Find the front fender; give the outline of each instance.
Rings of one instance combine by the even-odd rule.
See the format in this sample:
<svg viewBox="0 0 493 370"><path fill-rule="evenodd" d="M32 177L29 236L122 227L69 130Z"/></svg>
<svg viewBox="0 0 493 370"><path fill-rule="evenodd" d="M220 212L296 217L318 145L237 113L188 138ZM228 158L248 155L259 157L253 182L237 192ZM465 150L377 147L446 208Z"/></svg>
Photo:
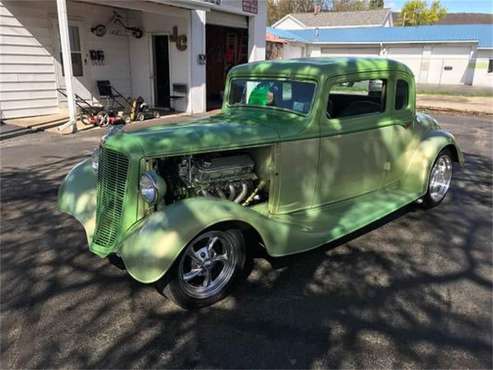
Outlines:
<svg viewBox="0 0 493 370"><path fill-rule="evenodd" d="M403 182L403 188L406 192L424 194L426 193L428 183L428 179L433 165L439 153L446 147L453 147L459 164L463 167L464 161L464 157L453 135L446 131L439 129L435 129L427 132L423 137L420 143L414 152L409 163Z"/></svg>
<svg viewBox="0 0 493 370"><path fill-rule="evenodd" d="M58 209L75 217L84 227L89 246L92 240L96 224L97 190L97 176L91 164L91 159L87 159L77 165L68 173L58 191Z"/></svg>
<svg viewBox="0 0 493 370"><path fill-rule="evenodd" d="M215 224L226 221L242 221L257 226L265 216L253 210L241 206L233 202L211 198L198 197L184 200L165 207L163 210L154 213L137 224L121 244L119 253L130 275L137 280L143 283L151 283L157 281L167 272L186 245L197 235L206 228ZM271 239L265 232L259 230L262 238Z"/></svg>

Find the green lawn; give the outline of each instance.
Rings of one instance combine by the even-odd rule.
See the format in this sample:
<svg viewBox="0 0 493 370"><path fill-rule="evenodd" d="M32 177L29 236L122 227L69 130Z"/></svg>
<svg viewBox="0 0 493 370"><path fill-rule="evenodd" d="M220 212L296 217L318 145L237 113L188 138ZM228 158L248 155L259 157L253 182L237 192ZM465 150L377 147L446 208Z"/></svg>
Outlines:
<svg viewBox="0 0 493 370"><path fill-rule="evenodd" d="M461 85L433 85L417 84L417 94L438 95L444 95L459 96L472 97L476 96L481 97L493 97L493 87L477 87Z"/></svg>

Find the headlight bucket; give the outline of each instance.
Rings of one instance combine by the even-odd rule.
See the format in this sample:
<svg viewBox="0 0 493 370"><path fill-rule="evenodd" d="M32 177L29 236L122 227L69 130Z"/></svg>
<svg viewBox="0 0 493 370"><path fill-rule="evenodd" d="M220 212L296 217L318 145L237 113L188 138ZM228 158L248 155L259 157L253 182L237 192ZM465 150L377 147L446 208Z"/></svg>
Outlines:
<svg viewBox="0 0 493 370"><path fill-rule="evenodd" d="M154 171L146 171L141 177L139 182L139 186L140 192L143 198L147 203L152 204L156 204L159 200L163 198L166 193L167 188L164 180Z"/></svg>

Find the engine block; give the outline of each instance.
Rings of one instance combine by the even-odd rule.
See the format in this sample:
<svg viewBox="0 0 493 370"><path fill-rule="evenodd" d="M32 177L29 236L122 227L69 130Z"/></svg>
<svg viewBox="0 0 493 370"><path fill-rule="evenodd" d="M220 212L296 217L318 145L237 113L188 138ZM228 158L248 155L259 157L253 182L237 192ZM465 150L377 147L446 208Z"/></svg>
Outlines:
<svg viewBox="0 0 493 370"><path fill-rule="evenodd" d="M249 155L245 154L237 154L239 155L220 156L188 157L184 158L179 165L178 174L180 178L196 195L211 196L232 200L238 203L245 199L247 195L253 188L253 182L258 179L254 171L255 163Z"/></svg>

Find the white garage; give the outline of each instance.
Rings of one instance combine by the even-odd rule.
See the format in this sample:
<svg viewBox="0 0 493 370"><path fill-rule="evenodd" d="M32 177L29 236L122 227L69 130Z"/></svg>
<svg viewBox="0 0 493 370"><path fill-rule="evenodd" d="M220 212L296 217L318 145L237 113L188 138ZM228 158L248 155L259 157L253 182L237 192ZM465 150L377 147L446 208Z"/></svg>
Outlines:
<svg viewBox="0 0 493 370"><path fill-rule="evenodd" d="M380 56L395 59L407 65L413 72L418 83L426 84L477 85L493 87L493 39L487 35L491 34L491 26L486 24L480 25L441 25L410 27L374 27L290 30L269 28L269 32L286 41L287 45L304 43L306 47L306 56L316 57L321 56ZM285 57L295 58L303 56L292 52Z"/></svg>

